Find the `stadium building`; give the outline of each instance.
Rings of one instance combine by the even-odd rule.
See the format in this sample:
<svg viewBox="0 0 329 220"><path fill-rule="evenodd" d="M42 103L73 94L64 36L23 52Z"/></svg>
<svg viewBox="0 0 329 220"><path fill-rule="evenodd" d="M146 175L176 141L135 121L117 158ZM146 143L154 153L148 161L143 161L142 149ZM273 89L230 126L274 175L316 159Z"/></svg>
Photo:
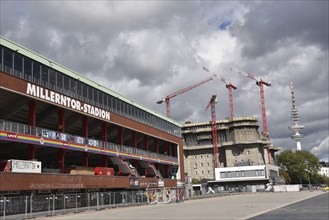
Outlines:
<svg viewBox="0 0 329 220"><path fill-rule="evenodd" d="M181 186L180 180L184 178L183 145L181 134L181 125L175 121L157 113L53 61L0 36L0 188L0 196L9 195L13 193L37 194L44 192L52 193L61 192L84 192L90 190L100 190L140 189Z"/></svg>

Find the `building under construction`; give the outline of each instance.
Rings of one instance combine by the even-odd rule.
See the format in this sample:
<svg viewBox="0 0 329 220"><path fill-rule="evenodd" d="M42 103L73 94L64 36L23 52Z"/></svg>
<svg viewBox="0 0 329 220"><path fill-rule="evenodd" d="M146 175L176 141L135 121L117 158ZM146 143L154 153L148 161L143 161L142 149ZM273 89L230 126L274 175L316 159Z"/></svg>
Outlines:
<svg viewBox="0 0 329 220"><path fill-rule="evenodd" d="M193 179L202 180L200 179L214 180L218 182L236 182L250 180L259 180L265 183L271 178L278 176L278 170L274 163L274 153L279 149L270 147L270 162L268 159L267 147L271 145L268 136L258 132L259 125L256 117L238 117L231 120L224 120L216 121L219 161L219 167L215 169L214 164L214 154L211 122L195 123L187 122L183 125L182 130L184 145L184 164L186 174Z"/></svg>

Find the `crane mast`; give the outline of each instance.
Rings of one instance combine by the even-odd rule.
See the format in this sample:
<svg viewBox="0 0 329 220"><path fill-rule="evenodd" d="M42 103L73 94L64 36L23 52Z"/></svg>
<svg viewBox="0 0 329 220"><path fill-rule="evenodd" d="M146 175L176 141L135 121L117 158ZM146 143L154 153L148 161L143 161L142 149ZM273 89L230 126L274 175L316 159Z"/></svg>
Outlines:
<svg viewBox="0 0 329 220"><path fill-rule="evenodd" d="M252 74L244 72L234 68L232 68L230 69L238 73L251 79L256 81L256 85L260 87L260 94L261 108L262 118L263 132L265 136L269 136L268 128L267 126L266 111L265 104L264 89L264 85L266 85L268 87L272 86L271 85L271 83L266 82L261 79L257 77ZM271 163L270 156L270 146L268 146L268 162Z"/></svg>
<svg viewBox="0 0 329 220"><path fill-rule="evenodd" d="M218 147L217 131L216 118L216 114L215 105L217 102L217 95L213 95L210 100L205 110L207 110L210 106L211 108L211 119L212 117L211 123L212 133L214 156L213 163L214 161L214 168L218 168L220 164L219 158Z"/></svg>
<svg viewBox="0 0 329 220"><path fill-rule="evenodd" d="M210 77L192 85L175 92L167 96L163 99L157 102L157 104L162 104L164 101L166 104L166 113L167 117L170 117L170 99L186 92L201 85L214 79L215 77L215 75L214 75Z"/></svg>
<svg viewBox="0 0 329 220"><path fill-rule="evenodd" d="M229 94L229 98L230 114L230 118L233 119L234 117L234 113L233 98L232 91L237 89L237 87L232 84L222 77L218 76L215 74L214 74L216 77L217 78L221 81L226 84L226 88L228 89ZM203 66L203 68L202 69L208 72L210 72L207 68Z"/></svg>

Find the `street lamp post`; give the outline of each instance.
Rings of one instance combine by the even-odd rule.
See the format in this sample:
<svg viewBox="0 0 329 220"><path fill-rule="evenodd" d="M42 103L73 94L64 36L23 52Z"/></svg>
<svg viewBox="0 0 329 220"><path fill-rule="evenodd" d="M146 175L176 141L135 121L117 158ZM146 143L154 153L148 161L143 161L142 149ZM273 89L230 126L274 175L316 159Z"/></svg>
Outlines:
<svg viewBox="0 0 329 220"><path fill-rule="evenodd" d="M307 173L308 173L309 187L309 191L312 191L310 178L310 174L309 165L308 166Z"/></svg>
<svg viewBox="0 0 329 220"><path fill-rule="evenodd" d="M308 176L309 190L310 191L312 191L311 186L310 176L310 172L309 161L304 160L304 163L306 163L307 167L306 171Z"/></svg>

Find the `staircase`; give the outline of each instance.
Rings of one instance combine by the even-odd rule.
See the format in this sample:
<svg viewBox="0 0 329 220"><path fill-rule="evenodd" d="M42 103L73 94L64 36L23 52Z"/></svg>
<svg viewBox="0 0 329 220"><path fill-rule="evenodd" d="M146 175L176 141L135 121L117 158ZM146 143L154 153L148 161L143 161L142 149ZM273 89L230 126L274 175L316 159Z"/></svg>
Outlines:
<svg viewBox="0 0 329 220"><path fill-rule="evenodd" d="M121 171L122 174L126 176L134 176L138 177L139 175L136 169L128 162L123 160L119 157L112 157L110 158L112 162L112 163L118 166Z"/></svg>
<svg viewBox="0 0 329 220"><path fill-rule="evenodd" d="M146 170L147 176L160 178L161 179L163 178L159 170L157 170L157 169L154 165L149 162L145 161L139 161L137 162L141 165L140 166Z"/></svg>

